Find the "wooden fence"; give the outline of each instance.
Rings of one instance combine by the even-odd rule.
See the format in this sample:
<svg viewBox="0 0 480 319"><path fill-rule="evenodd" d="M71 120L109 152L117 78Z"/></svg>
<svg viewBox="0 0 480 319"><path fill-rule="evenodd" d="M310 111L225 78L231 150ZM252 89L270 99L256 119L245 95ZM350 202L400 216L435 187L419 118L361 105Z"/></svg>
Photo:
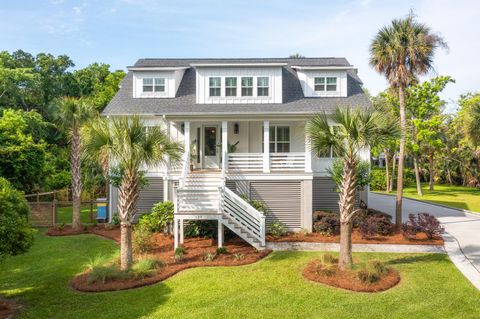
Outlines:
<svg viewBox="0 0 480 319"><path fill-rule="evenodd" d="M55 200L51 201L32 201L28 202L31 210L29 221L32 226L39 227L49 227L63 223L68 224L72 222L73 203L70 201L60 201ZM97 201L93 199L89 201L81 201L81 219L83 223L93 223L96 219L96 207Z"/></svg>

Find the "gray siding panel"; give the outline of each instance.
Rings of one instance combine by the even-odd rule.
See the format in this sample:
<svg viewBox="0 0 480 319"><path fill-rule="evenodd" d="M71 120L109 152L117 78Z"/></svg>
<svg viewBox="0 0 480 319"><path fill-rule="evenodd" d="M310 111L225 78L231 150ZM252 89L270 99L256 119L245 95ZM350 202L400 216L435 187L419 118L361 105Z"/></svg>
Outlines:
<svg viewBox="0 0 480 319"><path fill-rule="evenodd" d="M339 195L336 189L336 185L332 178L328 177L314 177L312 185L312 207L314 212L316 211L323 210L337 212L339 211L338 203L339 199Z"/></svg>
<svg viewBox="0 0 480 319"><path fill-rule="evenodd" d="M301 228L301 202L302 190L301 181L250 181L250 198L253 200L259 200L264 202L268 208L267 223L270 223L276 219L282 222L291 230L297 230Z"/></svg>
<svg viewBox="0 0 480 319"><path fill-rule="evenodd" d="M144 188L140 190L139 199L137 203L137 210L139 214L148 213L152 209L153 205L164 200L163 197L164 193L163 192L163 177L148 177L148 184Z"/></svg>

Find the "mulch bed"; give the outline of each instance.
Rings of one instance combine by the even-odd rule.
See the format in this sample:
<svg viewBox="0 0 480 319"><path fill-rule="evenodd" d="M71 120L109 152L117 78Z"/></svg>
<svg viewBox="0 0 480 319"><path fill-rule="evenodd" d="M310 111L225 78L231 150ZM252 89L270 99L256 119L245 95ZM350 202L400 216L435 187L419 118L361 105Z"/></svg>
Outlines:
<svg viewBox="0 0 480 319"><path fill-rule="evenodd" d="M405 238L400 232L395 233L389 236L377 236L367 239L363 238L358 230L354 229L352 233L352 243L357 244L395 244L418 245L443 245L444 243L443 239L441 238L428 239L425 234L421 233L417 234L415 238L409 239ZM276 242L307 242L330 243L340 243L340 235L330 236L325 236L315 232L306 234L298 233L288 233L287 235L279 237L274 237L270 235L267 236L267 241Z"/></svg>
<svg viewBox="0 0 480 319"><path fill-rule="evenodd" d="M254 248L239 238L226 239L224 246L227 250L227 254L221 254L211 261L204 261L203 258L206 253L216 254L217 242L208 238L192 238L186 239L183 246L186 251L184 259L181 263L177 263L174 258L174 246L173 237L157 233L153 233L152 237L154 243L152 251L143 256L153 257L163 261L167 265L160 269L152 276L141 279L125 279L112 281L103 283L99 282L91 284L87 283L88 277L88 273L83 273L75 277L71 281L71 287L77 290L87 292L115 291L140 287L157 283L166 279L183 270L196 267L229 266L234 266L250 264L255 262L267 256L272 251L266 250L258 251ZM120 228L107 229L101 225L93 227L89 227L87 233L93 233L113 240L119 243L120 237ZM61 236L79 233L73 232L67 225L62 231L56 230L48 231L47 234L51 236ZM239 254L243 255L243 259L235 259L233 254Z"/></svg>
<svg viewBox="0 0 480 319"><path fill-rule="evenodd" d="M379 292L387 290L397 285L400 281L400 274L395 270L391 268L387 275L381 277L380 280L372 284L364 283L357 278L355 270L348 270L342 271L337 269L335 274L331 276L326 276L318 275L315 270L320 261L314 260L309 263L303 271L303 275L306 279L338 288L359 292Z"/></svg>
<svg viewBox="0 0 480 319"><path fill-rule="evenodd" d="M21 305L12 300L6 299L0 299L0 318L7 319L13 318L14 314L20 309L21 309Z"/></svg>

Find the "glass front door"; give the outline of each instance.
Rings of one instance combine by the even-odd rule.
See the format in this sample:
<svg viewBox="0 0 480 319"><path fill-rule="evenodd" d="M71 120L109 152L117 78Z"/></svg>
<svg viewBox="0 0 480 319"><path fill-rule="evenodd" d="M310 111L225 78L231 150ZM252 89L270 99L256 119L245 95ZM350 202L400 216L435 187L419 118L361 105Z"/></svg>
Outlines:
<svg viewBox="0 0 480 319"><path fill-rule="evenodd" d="M203 127L203 152L204 156L203 161L203 168L219 168L219 159L217 146L218 142L218 135L219 133L218 126L211 125Z"/></svg>

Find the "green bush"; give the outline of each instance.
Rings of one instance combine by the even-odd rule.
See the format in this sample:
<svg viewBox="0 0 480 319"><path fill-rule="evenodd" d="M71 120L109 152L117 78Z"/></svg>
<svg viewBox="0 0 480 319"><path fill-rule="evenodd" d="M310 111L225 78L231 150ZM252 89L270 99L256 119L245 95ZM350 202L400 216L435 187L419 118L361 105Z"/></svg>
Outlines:
<svg viewBox="0 0 480 319"><path fill-rule="evenodd" d="M150 251L154 248L153 247L152 233L151 233L149 228L144 225L139 224L134 228L133 237L133 250L138 253L145 253Z"/></svg>
<svg viewBox="0 0 480 319"><path fill-rule="evenodd" d="M261 212L265 214L267 213L268 208L264 202L259 200L250 200L246 194L243 194L239 196L245 201L249 203L252 207Z"/></svg>
<svg viewBox="0 0 480 319"><path fill-rule="evenodd" d="M372 168L370 175L371 176L370 183L370 189L380 191L386 191L386 174L384 168ZM413 170L409 168L404 168L404 186L409 186L415 184L415 176ZM395 171L394 182L394 190L396 187L396 182L397 176Z"/></svg>
<svg viewBox="0 0 480 319"><path fill-rule="evenodd" d="M87 280L88 284L92 284L98 282L104 283L115 280L122 279L126 279L130 277L130 274L127 272L119 269L118 265L113 264L111 265L94 267L90 272Z"/></svg>
<svg viewBox="0 0 480 319"><path fill-rule="evenodd" d="M335 275L337 268L338 267L334 264L332 264L318 263L315 268L315 273L320 276L330 277L331 276Z"/></svg>
<svg viewBox="0 0 480 319"><path fill-rule="evenodd" d="M28 204L23 195L20 191L14 189L10 183L5 179L0 177L0 260L7 256L14 256L25 252L30 248L33 243L34 237L34 231L30 226L28 222L28 218L30 211Z"/></svg>
<svg viewBox="0 0 480 319"><path fill-rule="evenodd" d="M323 264L336 264L338 262L338 258L337 258L330 254L323 254L321 258Z"/></svg>
<svg viewBox="0 0 480 319"><path fill-rule="evenodd" d="M357 276L360 281L367 284L372 284L379 281L380 279L380 275L375 271L364 269L359 271L358 270Z"/></svg>
<svg viewBox="0 0 480 319"><path fill-rule="evenodd" d="M183 256L187 253L186 252L185 248L181 247L177 247L174 252L174 258L177 263L179 263L183 262L185 257Z"/></svg>
<svg viewBox="0 0 480 319"><path fill-rule="evenodd" d="M165 263L162 261L155 258L146 258L138 260L134 263L131 269L131 272L136 279L143 279L150 276L154 275L157 270L161 268L165 267Z"/></svg>
<svg viewBox="0 0 480 319"><path fill-rule="evenodd" d="M281 221L277 220L276 220L272 222L269 227L269 232L272 236L276 237L280 237L286 235L287 231L285 226Z"/></svg>
<svg viewBox="0 0 480 319"><path fill-rule="evenodd" d="M223 254L227 254L227 248L225 247L218 247L216 250L216 254L218 255Z"/></svg>
<svg viewBox="0 0 480 319"><path fill-rule="evenodd" d="M208 252L204 254L202 260L204 261L208 261L206 262L212 261L216 258L216 254L215 254Z"/></svg>
<svg viewBox="0 0 480 319"><path fill-rule="evenodd" d="M164 202L160 202L154 205L150 213L142 216L139 221L139 224L144 225L149 228L153 232L162 232L166 234L170 234L171 232L174 214L174 204L170 201L166 201Z"/></svg>
<svg viewBox="0 0 480 319"><path fill-rule="evenodd" d="M185 228L185 237L190 238L195 237L199 237L216 238L217 232L217 228L218 222L211 220L200 220L196 221L189 221Z"/></svg>
<svg viewBox="0 0 480 319"><path fill-rule="evenodd" d="M385 266L386 265L382 262L377 260L372 260L374 261L370 261L367 265L367 269L369 269L375 272L381 276L382 276L386 275L389 271L389 268Z"/></svg>
<svg viewBox="0 0 480 319"><path fill-rule="evenodd" d="M239 253L234 253L233 256L234 260L243 260L245 256L243 254Z"/></svg>
<svg viewBox="0 0 480 319"><path fill-rule="evenodd" d="M121 222L119 217L118 214L114 214L112 218L111 224L116 225L114 226L119 226Z"/></svg>

